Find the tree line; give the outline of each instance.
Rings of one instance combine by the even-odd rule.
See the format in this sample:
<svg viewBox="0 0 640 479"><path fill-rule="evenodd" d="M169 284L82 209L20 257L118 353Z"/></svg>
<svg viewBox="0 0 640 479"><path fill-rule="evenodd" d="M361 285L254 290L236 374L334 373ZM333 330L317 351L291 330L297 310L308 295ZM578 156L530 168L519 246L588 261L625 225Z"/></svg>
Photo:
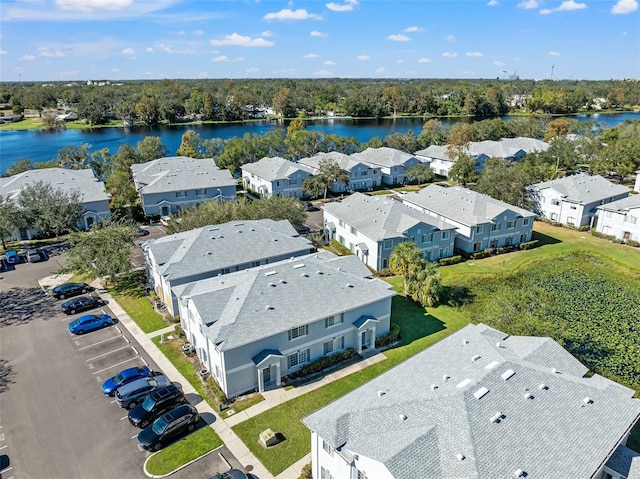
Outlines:
<svg viewBox="0 0 640 479"><path fill-rule="evenodd" d="M475 80L415 79L411 80L343 79L278 79L228 80L187 80L131 81L105 84L101 86L78 83L56 83L44 85L35 83L0 83L0 100L18 114L29 108L40 113L50 108L74 109L82 120L91 125L101 125L113 119L125 122L152 125L190 120L217 121L243 121L255 117L255 108L272 108L278 116L286 118L321 115L331 112L362 118L376 118L401 115L426 117L465 116L476 118L493 118L516 112L565 115L602 108L613 110L627 109L640 104L640 90L634 81L549 81L482 79Z"/></svg>

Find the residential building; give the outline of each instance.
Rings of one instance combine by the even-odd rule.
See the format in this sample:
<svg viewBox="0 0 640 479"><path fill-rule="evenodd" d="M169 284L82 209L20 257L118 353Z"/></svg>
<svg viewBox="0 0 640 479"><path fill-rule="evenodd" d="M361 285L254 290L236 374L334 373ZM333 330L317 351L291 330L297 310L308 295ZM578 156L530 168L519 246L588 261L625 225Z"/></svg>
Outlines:
<svg viewBox="0 0 640 479"><path fill-rule="evenodd" d="M339 202L326 203L323 207L325 238L335 239L346 247L371 268L378 270L389 268L389 259L394 247L405 241L413 241L422 251L423 258L429 261L436 261L441 258L453 255L455 231L456 227L422 212L407 206L387 196L370 196L360 193L355 193Z"/></svg>
<svg viewBox="0 0 640 479"><path fill-rule="evenodd" d="M598 175L592 176L582 173L535 184L529 187L536 201L536 212L549 220L578 227L583 226L592 226L595 216L597 207L627 197L631 191L625 186L615 184Z"/></svg>
<svg viewBox="0 0 640 479"><path fill-rule="evenodd" d="M415 152L415 156L422 161L429 164L430 168L437 174L441 176L448 177L449 173L455 162L455 159L450 156L447 151L448 147L445 145L430 145L429 147Z"/></svg>
<svg viewBox="0 0 640 479"><path fill-rule="evenodd" d="M312 474L315 479L516 478L581 478L606 479L626 477L632 466L638 473L640 457L625 446L630 430L640 417L640 401L633 398L634 391L596 374L588 376L588 369L552 339L508 335L482 324L468 326L303 419L311 433Z"/></svg>
<svg viewBox="0 0 640 479"><path fill-rule="evenodd" d="M640 195L635 194L625 198L598 206L596 210L595 228L597 232L607 235L613 236L620 240L627 240L640 241Z"/></svg>
<svg viewBox="0 0 640 479"><path fill-rule="evenodd" d="M265 157L255 162L242 165L242 172L243 184L245 188L257 192L262 197L269 197L273 196L301 198L307 195L303 191L303 183L305 179L312 177L314 173L312 169L304 165L299 164L280 157Z"/></svg>
<svg viewBox="0 0 640 479"><path fill-rule="evenodd" d="M172 293L172 288L187 283L282 260L311 253L314 249L312 242L298 234L287 220L277 221L269 219L255 220L235 221L182 232L148 241L143 244L147 277L172 316L178 313L177 297Z"/></svg>
<svg viewBox="0 0 640 479"><path fill-rule="evenodd" d="M98 180L90 167L86 169L74 170L62 168L44 168L30 170L5 178L0 178L0 196L16 199L21 190L38 182L46 183L67 193L74 191L80 193L80 201L83 208L83 215L77 226L80 229L86 230L93 224L111 218L109 207L110 195L106 192L104 182ZM13 234L16 239L28 240L33 238L35 231L28 228L23 229L16 229Z"/></svg>
<svg viewBox="0 0 640 479"><path fill-rule="evenodd" d="M350 347L359 352L375 347L375 339L390 330L391 299L395 294L389 284L379 279L372 279L370 271L354 256L339 257L325 252L286 260L264 266L174 287L174 292L179 298L180 315L184 320L185 333L202 361L227 397L233 397L247 391L261 391L280 386L283 377L299 369L304 364Z"/></svg>
<svg viewBox="0 0 640 479"><path fill-rule="evenodd" d="M456 227L455 248L466 253L482 251L488 248L495 248L515 245L530 241L532 237L533 222L537 214L463 187L456 187L446 188L438 185L432 184L419 191L400 195L404 204Z"/></svg>
<svg viewBox="0 0 640 479"><path fill-rule="evenodd" d="M416 156L401 151L393 148L385 147L379 148L368 148L361 152L352 154L351 157L356 160L369 164L374 168L380 168L381 172L381 180L383 184L390 185L400 185L408 182L406 175L407 170L421 162Z"/></svg>
<svg viewBox="0 0 640 479"><path fill-rule="evenodd" d="M320 167L320 162L324 160L336 163L342 169L349 173L349 181L347 185L339 181L334 182L328 189L334 193L340 193L350 191L368 191L380 185L382 176L380 168L362 161L358 161L356 157L337 152L330 152L328 153L319 153L311 157L303 158L298 161L298 164L306 166L312 169L314 174L318 174Z"/></svg>
<svg viewBox="0 0 640 479"><path fill-rule="evenodd" d="M197 206L203 202L211 200L236 200L236 183L228 169L219 169L212 159L196 159L182 156L161 158L145 163L132 165L133 179L137 190L140 196L144 213L149 216L157 215L166 216L180 211L186 208Z"/></svg>
<svg viewBox="0 0 640 479"><path fill-rule="evenodd" d="M636 179L634 185L634 191L640 193L640 171L637 171L636 174Z"/></svg>

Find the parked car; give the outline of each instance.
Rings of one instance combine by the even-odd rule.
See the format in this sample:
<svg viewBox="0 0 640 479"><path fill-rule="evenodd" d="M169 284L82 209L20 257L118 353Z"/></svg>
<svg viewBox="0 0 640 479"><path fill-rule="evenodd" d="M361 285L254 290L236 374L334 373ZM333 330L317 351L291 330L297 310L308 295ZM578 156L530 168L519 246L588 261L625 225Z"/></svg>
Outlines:
<svg viewBox="0 0 640 479"><path fill-rule="evenodd" d="M184 394L174 383L167 386L157 389L147 396L140 404L129 410L128 419L133 426L141 428L145 428L160 416L170 411L178 406L187 403Z"/></svg>
<svg viewBox="0 0 640 479"><path fill-rule="evenodd" d="M298 233L298 234L303 235L309 234L311 233L311 229L308 226L304 225L298 225L300 226L296 226L295 228Z"/></svg>
<svg viewBox="0 0 640 479"><path fill-rule="evenodd" d="M37 249L31 249L26 251L26 258L27 262L32 263L37 262L42 260L42 257L40 253Z"/></svg>
<svg viewBox="0 0 640 479"><path fill-rule="evenodd" d="M113 325L114 322L110 315L105 314L97 315L92 314L90 315L84 315L69 323L68 328L70 333L79 335Z"/></svg>
<svg viewBox="0 0 640 479"><path fill-rule="evenodd" d="M57 299L64 299L68 297L76 296L80 294L84 294L88 292L92 289L88 284L84 283L69 282L55 287L52 290L52 295Z"/></svg>
<svg viewBox="0 0 640 479"><path fill-rule="evenodd" d="M101 306L105 304L101 298L97 296L83 296L74 298L62 303L61 307L63 312L70 315L79 312L95 308Z"/></svg>
<svg viewBox="0 0 640 479"><path fill-rule="evenodd" d="M157 419L150 425L143 429L138 435L138 446L140 449L153 450L159 450L164 445L170 441L183 436L186 433L195 430L199 417L197 409L189 403L178 407L163 415Z"/></svg>
<svg viewBox="0 0 640 479"><path fill-rule="evenodd" d="M242 471L238 469L232 469L224 473L219 473L209 479L248 479L256 476L248 475Z"/></svg>
<svg viewBox="0 0 640 479"><path fill-rule="evenodd" d="M5 258L7 263L10 264L17 264L21 262L21 259L19 255L16 251L7 251L5 254Z"/></svg>
<svg viewBox="0 0 640 479"><path fill-rule="evenodd" d="M305 211L317 211L319 208L316 207L312 202L308 201L304 202Z"/></svg>
<svg viewBox="0 0 640 479"><path fill-rule="evenodd" d="M158 374L153 377L141 378L124 385L117 389L115 394L116 402L120 408L130 409L143 400L145 397L156 389L162 387L167 386L171 383L168 378L162 374Z"/></svg>
<svg viewBox="0 0 640 479"><path fill-rule="evenodd" d="M147 230L142 228L137 228L137 235L140 236L146 236L150 234L151 233Z"/></svg>
<svg viewBox="0 0 640 479"><path fill-rule="evenodd" d="M109 378L103 382L102 387L103 394L110 397L114 396L115 392L119 387L141 378L152 376L152 371L146 366L138 366L125 369L121 371L113 377Z"/></svg>

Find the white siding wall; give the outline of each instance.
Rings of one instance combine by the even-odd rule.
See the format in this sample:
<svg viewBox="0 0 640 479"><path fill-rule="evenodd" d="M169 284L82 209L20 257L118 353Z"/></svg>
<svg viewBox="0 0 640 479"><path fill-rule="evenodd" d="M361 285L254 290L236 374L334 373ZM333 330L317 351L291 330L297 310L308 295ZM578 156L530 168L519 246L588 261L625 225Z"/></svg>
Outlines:
<svg viewBox="0 0 640 479"><path fill-rule="evenodd" d="M627 213L622 213L598 209L597 216L596 231L603 234L615 236L618 239L625 239L626 233L629 233L628 239L640 241L640 208L630 209Z"/></svg>

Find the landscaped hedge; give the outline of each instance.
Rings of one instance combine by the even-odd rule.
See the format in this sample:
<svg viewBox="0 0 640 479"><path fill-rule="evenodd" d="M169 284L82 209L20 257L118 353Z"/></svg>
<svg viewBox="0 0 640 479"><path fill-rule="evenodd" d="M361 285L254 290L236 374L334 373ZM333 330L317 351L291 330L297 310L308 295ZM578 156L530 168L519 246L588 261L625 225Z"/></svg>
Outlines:
<svg viewBox="0 0 640 479"><path fill-rule="evenodd" d="M302 368L288 375L288 378L294 379L304 377L321 372L328 368L353 357L357 354L355 348L348 348L343 351L328 356L324 356L317 360L304 365Z"/></svg>
<svg viewBox="0 0 640 479"><path fill-rule="evenodd" d="M496 248L496 254L502 254L514 251L514 246L512 245L508 245L510 246L504 246Z"/></svg>
<svg viewBox="0 0 640 479"><path fill-rule="evenodd" d="M442 258L438 260L438 264L441 266L451 265L460 263L463 259L461 255L456 255L454 256L449 257L445 258Z"/></svg>
<svg viewBox="0 0 640 479"><path fill-rule="evenodd" d="M353 255L353 252L352 252L345 246L339 242L335 239L332 239L330 242L331 247L336 251L338 255L343 256Z"/></svg>
<svg viewBox="0 0 640 479"><path fill-rule="evenodd" d="M400 328L398 324L392 322L390 326L390 331L386 334L376 339L376 348L380 348L386 346L395 342L399 340L400 334Z"/></svg>
<svg viewBox="0 0 640 479"><path fill-rule="evenodd" d="M216 381L213 376L209 376L204 382L206 388L209 395L214 401L218 408L219 413L228 407L228 400L225 394L219 387Z"/></svg>
<svg viewBox="0 0 640 479"><path fill-rule="evenodd" d="M538 245L538 240L533 240L531 241L520 243L519 248L521 250L528 250L534 248Z"/></svg>
<svg viewBox="0 0 640 479"><path fill-rule="evenodd" d="M489 250L486 249L482 251L478 251L471 254L471 259L477 260L478 259L482 259L487 257L491 254Z"/></svg>
<svg viewBox="0 0 640 479"><path fill-rule="evenodd" d="M626 244L633 247L637 247L640 246L640 242L637 242L639 241L628 239L630 240L626 240Z"/></svg>

